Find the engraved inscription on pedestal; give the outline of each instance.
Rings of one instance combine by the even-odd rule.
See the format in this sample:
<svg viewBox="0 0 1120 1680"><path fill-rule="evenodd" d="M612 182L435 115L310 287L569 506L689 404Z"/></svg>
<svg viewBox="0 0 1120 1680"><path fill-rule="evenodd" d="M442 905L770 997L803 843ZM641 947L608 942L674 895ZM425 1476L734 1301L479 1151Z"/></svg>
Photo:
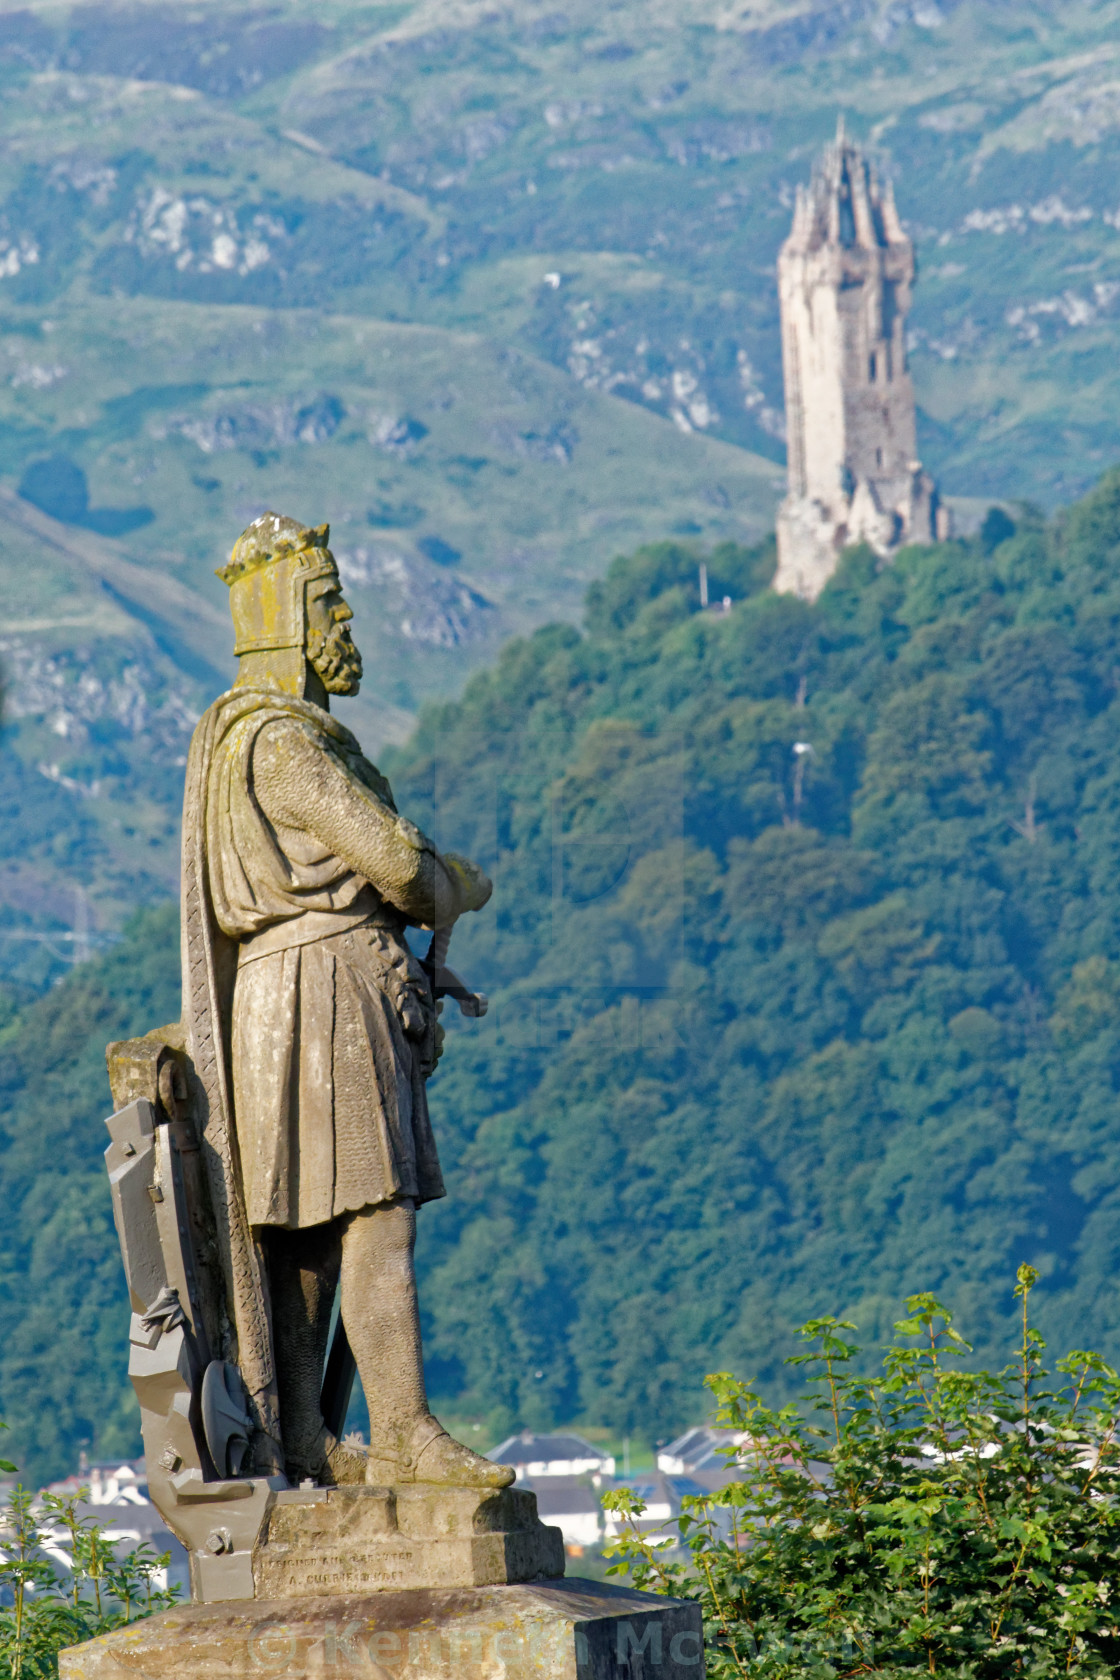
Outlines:
<svg viewBox="0 0 1120 1680"><path fill-rule="evenodd" d="M275 1495L253 1562L255 1596L260 1599L301 1598L430 1587L472 1587L561 1576L565 1564L561 1531L540 1524L533 1495L514 1489L496 1491L415 1486L395 1489L357 1488L287 1490Z"/></svg>

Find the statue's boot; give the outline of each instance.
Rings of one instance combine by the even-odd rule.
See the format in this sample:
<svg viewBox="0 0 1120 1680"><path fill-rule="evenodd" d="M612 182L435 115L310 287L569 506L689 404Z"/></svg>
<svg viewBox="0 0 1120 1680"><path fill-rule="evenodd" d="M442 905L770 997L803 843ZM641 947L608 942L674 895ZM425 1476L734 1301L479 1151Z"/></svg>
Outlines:
<svg viewBox="0 0 1120 1680"><path fill-rule="evenodd" d="M367 1480L367 1454L364 1447L354 1442L337 1440L326 1427L322 1426L313 1442L304 1451L289 1449L286 1460L286 1472L290 1481L296 1486L309 1479L321 1486L331 1486L361 1484Z"/></svg>
<svg viewBox="0 0 1120 1680"><path fill-rule="evenodd" d="M431 1413L425 1412L408 1432L402 1431L406 1445L394 1452L391 1442L384 1439L372 1443L366 1462L366 1479L369 1484L389 1486L405 1483L428 1483L448 1486L501 1489L508 1486L515 1480L515 1470L510 1466L493 1463L454 1439Z"/></svg>

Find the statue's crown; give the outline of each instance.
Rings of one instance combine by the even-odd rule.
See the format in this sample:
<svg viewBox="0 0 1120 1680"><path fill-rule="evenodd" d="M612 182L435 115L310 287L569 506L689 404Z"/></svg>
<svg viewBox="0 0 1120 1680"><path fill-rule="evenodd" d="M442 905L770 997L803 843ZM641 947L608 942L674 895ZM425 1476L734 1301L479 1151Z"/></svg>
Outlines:
<svg viewBox="0 0 1120 1680"><path fill-rule="evenodd" d="M237 655L284 649L303 649L306 631L306 588L309 582L322 577L337 577L335 562L328 549L329 524L306 528L293 519L266 511L249 525L235 544L229 564L216 572L229 587Z"/></svg>
<svg viewBox="0 0 1120 1680"><path fill-rule="evenodd" d="M329 540L329 524L306 528L290 517L266 510L245 529L234 546L229 564L217 570L216 575L229 586L250 573L278 561L311 550L326 550Z"/></svg>

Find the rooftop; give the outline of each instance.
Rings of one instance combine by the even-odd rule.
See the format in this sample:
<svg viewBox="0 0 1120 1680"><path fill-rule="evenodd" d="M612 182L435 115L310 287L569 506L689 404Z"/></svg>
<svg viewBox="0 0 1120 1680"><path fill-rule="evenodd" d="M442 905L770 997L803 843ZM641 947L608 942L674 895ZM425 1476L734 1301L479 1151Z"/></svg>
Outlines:
<svg viewBox="0 0 1120 1680"><path fill-rule="evenodd" d="M728 1450L739 1446L746 1437L741 1433L705 1425L692 1427L657 1452L657 1464L660 1471L672 1475L691 1475L716 1472L726 1473L727 1479L731 1479L735 1461L727 1456Z"/></svg>
<svg viewBox="0 0 1120 1680"><path fill-rule="evenodd" d="M526 1475L577 1475L586 1471L600 1469L613 1473L614 1461L612 1456L576 1434L537 1434L530 1431L522 1431L501 1443L487 1455L492 1461L515 1466Z"/></svg>

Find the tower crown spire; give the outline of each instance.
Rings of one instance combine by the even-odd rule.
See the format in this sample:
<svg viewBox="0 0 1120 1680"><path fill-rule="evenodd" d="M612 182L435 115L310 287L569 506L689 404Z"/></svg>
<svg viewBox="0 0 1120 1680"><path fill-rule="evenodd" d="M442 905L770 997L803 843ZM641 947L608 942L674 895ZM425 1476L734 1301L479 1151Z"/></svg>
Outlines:
<svg viewBox="0 0 1120 1680"><path fill-rule="evenodd" d="M881 186L875 171L858 144L847 136L843 115L838 118L836 139L826 145L816 161L806 193L808 213L795 224L791 238L808 250L829 246L851 249L873 250L907 243L897 216L890 185Z"/></svg>

